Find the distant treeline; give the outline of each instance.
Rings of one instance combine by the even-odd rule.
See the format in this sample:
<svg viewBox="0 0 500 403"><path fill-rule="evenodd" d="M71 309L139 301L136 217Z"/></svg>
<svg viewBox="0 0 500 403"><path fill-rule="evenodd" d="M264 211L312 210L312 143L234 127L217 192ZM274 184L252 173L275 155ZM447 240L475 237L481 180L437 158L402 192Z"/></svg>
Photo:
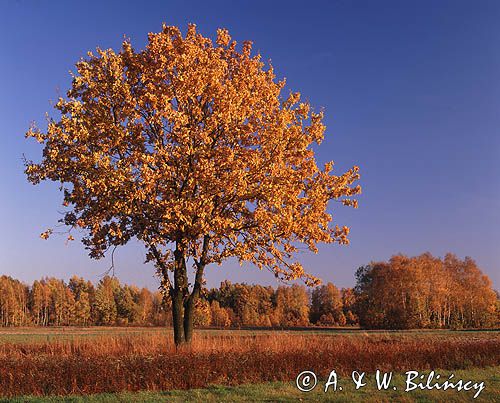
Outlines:
<svg viewBox="0 0 500 403"><path fill-rule="evenodd" d="M359 268L356 274L356 287L339 289L331 283L311 289L298 285L274 287L222 282L219 288L203 290L203 296L196 306L195 325L225 327L256 326L262 327L325 326L361 325L366 328L404 329L409 328L478 328L498 326L499 298L491 286L491 281L481 272L472 259L461 260L451 254L441 259L426 254L411 258L401 255L394 256L387 262L375 263ZM0 276L0 326L133 325L168 325L172 323L170 301L160 293L130 285L122 285L116 277L105 276L97 285L76 276L72 277L68 283L54 278L45 278L29 286L8 276Z"/></svg>

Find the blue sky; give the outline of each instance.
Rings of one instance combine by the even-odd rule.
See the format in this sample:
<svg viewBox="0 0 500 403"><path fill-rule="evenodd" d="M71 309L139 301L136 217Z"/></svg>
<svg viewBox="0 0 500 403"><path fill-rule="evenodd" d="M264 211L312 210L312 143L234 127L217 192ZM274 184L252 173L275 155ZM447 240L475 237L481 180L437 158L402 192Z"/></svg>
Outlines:
<svg viewBox="0 0 500 403"><path fill-rule="evenodd" d="M125 34L137 50L144 47L148 32L158 32L163 22L185 28L192 21L204 35L214 37L217 27L226 27L236 41L251 40L265 60L271 59L279 78L286 77L288 88L302 93L317 108L325 108L327 130L326 139L317 150L318 161L334 160L339 172L357 164L361 169L363 193L358 211L332 206L337 223L351 226L351 246L323 245L318 255L305 254L299 257L310 272L340 286L353 286L355 268L374 260L384 260L397 253L415 255L428 251L441 257L449 250L461 257L472 256L500 289L500 169L498 163L500 155L500 1L369 1L343 0L323 2L206 2L48 1L0 1L0 38L2 53L0 65L0 169L2 173L0 188L0 272L30 282L45 275L68 279L73 273L95 280L110 266L110 260L91 261L80 243L65 244L64 238L55 236L44 242L38 235L58 221L61 197L54 182L33 187L23 175L22 154L38 161L42 151L36 143L23 138L32 120L44 127L44 113L51 110L51 102L68 89L75 62L96 46L118 48ZM137 244L132 244L115 253L116 274L122 281L156 288L152 267L144 264L144 250ZM217 286L222 279L276 285L274 277L249 265L241 268L232 261L220 267L207 268L208 286Z"/></svg>

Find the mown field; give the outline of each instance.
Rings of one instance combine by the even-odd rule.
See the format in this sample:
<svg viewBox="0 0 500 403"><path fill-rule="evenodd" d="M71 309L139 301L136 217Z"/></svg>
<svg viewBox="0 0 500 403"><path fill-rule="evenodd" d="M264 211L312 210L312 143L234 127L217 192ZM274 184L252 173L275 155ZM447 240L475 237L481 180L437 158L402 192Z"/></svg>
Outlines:
<svg viewBox="0 0 500 403"><path fill-rule="evenodd" d="M499 380L500 364L500 331L416 331L394 332L347 329L292 331L250 330L197 330L191 347L175 350L170 329L156 328L94 328L18 328L0 329L0 397L7 401L57 401L62 399L66 401L222 401L276 401L313 400L350 401L376 398L380 401L399 399L406 401L421 400L470 401L474 393L470 391L415 391L406 393L400 388L395 391L371 391L371 384L357 391L353 390L352 382L346 382L344 391L325 394L321 392L321 381L312 393L299 392L294 382L297 375L304 370L313 370L322 381L334 368L341 379L350 379L351 372L355 370L373 374L377 370L401 373L410 370L428 371L440 369L444 377L453 372L456 378L485 382L486 387L477 401L494 401L500 394ZM395 380L403 386L401 374Z"/></svg>

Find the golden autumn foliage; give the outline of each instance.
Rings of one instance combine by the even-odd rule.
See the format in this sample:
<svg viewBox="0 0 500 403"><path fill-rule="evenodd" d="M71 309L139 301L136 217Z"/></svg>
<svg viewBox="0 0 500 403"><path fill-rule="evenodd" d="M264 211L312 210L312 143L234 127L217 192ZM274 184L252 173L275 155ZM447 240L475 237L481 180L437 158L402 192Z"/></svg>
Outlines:
<svg viewBox="0 0 500 403"><path fill-rule="evenodd" d="M83 241L93 258L101 258L109 248L125 244L134 237L142 241L161 275L163 288L187 308L199 295L205 266L232 257L269 269L279 278L286 280L302 279L311 285L319 282L292 259L300 242L316 253L318 242L348 244L349 227L332 225L332 216L326 212L329 201L338 200L345 205L358 206L352 196L361 192L354 184L359 177L357 166L339 175L333 175L333 161L318 168L311 145L321 143L325 129L322 112L315 113L308 102L301 101L299 93L281 94L286 81L276 81L272 65L266 66L259 55L252 55L252 43L247 41L238 47L225 29L218 29L215 43L197 32L195 25L190 25L185 36L177 27L165 26L160 33L151 33L144 51L135 51L127 39L119 52L98 49L79 62L66 98L60 98L55 107L60 113L60 119L50 119L46 131L33 127L26 133L44 145L41 163L25 162L28 179L35 184L47 179L60 182L66 210L63 223L71 229L84 229ZM193 293L189 296L185 262L191 258L196 272ZM41 235L46 239L53 230L49 230Z"/></svg>
<svg viewBox="0 0 500 403"><path fill-rule="evenodd" d="M388 262L373 262L369 265L361 267L357 270L356 302L360 323L363 327L372 328L406 329L411 328L483 328L497 326L498 312L497 308L498 298L492 287L491 280L479 268L473 259L466 257L463 261L453 254L449 253L442 259L432 256L429 252L415 257L400 255L393 256Z"/></svg>

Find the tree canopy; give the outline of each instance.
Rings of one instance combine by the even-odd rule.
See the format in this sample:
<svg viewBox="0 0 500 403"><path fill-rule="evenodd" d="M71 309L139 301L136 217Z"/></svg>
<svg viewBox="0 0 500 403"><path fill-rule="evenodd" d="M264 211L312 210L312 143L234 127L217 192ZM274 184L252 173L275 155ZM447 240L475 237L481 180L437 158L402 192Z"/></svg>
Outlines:
<svg viewBox="0 0 500 403"><path fill-rule="evenodd" d="M361 326L369 328L419 328L432 327L436 328L451 327L487 327L496 321L498 299L492 287L491 280L479 268L473 259L466 257L463 261L453 254L449 253L442 259L432 256L429 252L415 257L400 255L393 256L388 262L375 262L359 268L356 273L356 306Z"/></svg>

